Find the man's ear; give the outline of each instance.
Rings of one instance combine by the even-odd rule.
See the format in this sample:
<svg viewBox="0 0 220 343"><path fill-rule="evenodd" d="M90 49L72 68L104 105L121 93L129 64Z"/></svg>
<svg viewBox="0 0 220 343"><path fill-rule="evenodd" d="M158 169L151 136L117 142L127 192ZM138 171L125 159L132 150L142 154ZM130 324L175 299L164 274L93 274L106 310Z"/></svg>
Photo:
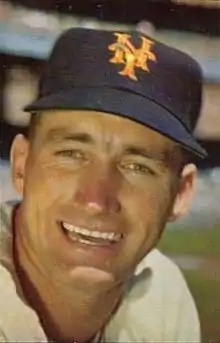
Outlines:
<svg viewBox="0 0 220 343"><path fill-rule="evenodd" d="M29 151L29 143L27 139L22 134L18 134L14 139L11 148L10 155L10 159L12 176L12 180L14 187L21 197L23 195L24 189L24 183L25 171L26 163Z"/></svg>
<svg viewBox="0 0 220 343"><path fill-rule="evenodd" d="M193 164L187 164L183 169L179 182L177 192L172 210L170 216L168 220L171 222L175 221L180 218L186 215L189 209L193 195L194 195L195 186L197 174L197 169L195 165Z"/></svg>

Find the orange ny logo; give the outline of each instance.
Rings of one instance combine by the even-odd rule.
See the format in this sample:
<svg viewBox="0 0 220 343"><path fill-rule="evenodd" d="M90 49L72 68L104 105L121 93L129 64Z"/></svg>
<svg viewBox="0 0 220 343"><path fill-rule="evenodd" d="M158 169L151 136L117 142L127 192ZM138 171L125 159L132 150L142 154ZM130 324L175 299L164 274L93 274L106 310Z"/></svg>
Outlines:
<svg viewBox="0 0 220 343"><path fill-rule="evenodd" d="M112 44L108 47L110 51L114 51L114 56L110 60L111 63L118 64L124 64L124 69L118 73L128 77L137 82L137 78L135 74L135 68L139 68L145 71L150 72L147 62L150 60L155 62L156 58L155 54L151 50L152 46L154 43L150 40L145 37L141 36L142 44L140 48L136 49L130 41L131 36L127 34L117 33L113 34L117 37L117 42Z"/></svg>

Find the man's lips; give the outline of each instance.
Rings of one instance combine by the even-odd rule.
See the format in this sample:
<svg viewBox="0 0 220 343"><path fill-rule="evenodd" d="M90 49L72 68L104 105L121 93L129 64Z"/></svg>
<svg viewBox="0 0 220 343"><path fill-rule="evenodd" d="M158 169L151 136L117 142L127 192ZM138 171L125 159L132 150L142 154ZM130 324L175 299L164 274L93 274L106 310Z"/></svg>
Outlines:
<svg viewBox="0 0 220 343"><path fill-rule="evenodd" d="M89 245L104 246L119 242L123 237L123 233L113 232L115 231L107 232L99 231L82 227L76 226L67 222L61 221L60 223L61 227L64 232L68 237L70 239L75 242L79 241L78 242Z"/></svg>

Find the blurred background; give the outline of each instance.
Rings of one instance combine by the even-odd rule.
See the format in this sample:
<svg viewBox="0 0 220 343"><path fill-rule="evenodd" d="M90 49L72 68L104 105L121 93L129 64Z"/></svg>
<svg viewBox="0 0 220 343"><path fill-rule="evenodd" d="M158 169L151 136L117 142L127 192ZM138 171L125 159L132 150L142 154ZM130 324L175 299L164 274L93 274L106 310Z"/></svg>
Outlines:
<svg viewBox="0 0 220 343"><path fill-rule="evenodd" d="M174 259L181 268L186 277L195 299L201 320L203 342L220 342L220 0L83 0L79 1L63 0L20 0L0 1L0 123L1 127L0 136L1 147L0 166L0 201L17 197L10 182L9 159L9 151L12 140L16 133L25 131L29 120L29 115L22 112L22 108L35 97L38 78L55 39L61 31L69 27L75 26L122 29L131 28L144 32L161 41L187 52L199 61L202 67L204 78L204 98L201 117L196 129L196 135L201 144L207 149L209 157L198 164L199 172L195 197L188 216L179 222L168 226L160 244L161 250Z"/></svg>

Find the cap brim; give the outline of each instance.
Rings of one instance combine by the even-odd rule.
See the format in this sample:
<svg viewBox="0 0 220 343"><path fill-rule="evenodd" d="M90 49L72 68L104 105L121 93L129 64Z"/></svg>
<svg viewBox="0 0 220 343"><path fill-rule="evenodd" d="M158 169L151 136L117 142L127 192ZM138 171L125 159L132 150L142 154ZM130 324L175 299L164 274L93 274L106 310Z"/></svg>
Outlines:
<svg viewBox="0 0 220 343"><path fill-rule="evenodd" d="M41 98L24 108L24 111L32 112L36 112L44 110L61 109L78 109L102 111L128 118L145 125L155 130L180 144L188 150L200 157L204 159L207 155L206 151L200 146L194 137L185 127L175 115L159 104L150 99L128 91L129 90L104 87L81 87L79 88L73 88L67 91L61 91L58 93L49 95Z"/></svg>

